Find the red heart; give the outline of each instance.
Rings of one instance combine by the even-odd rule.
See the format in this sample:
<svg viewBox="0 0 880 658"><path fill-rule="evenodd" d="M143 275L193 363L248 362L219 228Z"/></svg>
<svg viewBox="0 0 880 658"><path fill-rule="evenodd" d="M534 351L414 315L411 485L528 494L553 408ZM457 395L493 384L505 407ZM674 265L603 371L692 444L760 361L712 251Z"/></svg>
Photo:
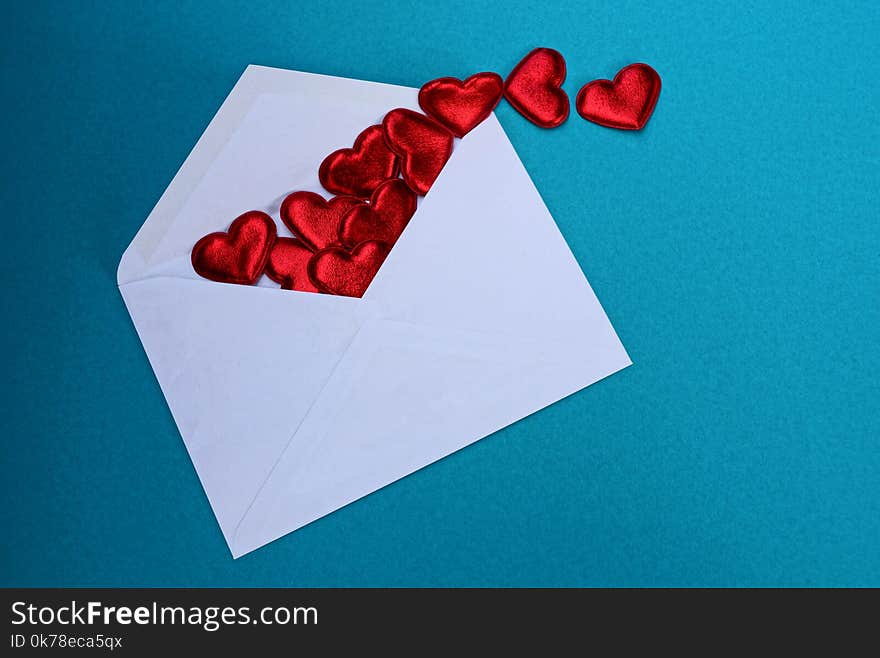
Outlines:
<svg viewBox="0 0 880 658"><path fill-rule="evenodd" d="M314 254L308 264L308 273L311 280L322 292L353 297L362 297L390 251L390 247L384 243L376 241L368 241L359 244L351 253L339 247L329 247Z"/></svg>
<svg viewBox="0 0 880 658"><path fill-rule="evenodd" d="M661 88L660 76L655 70L646 64L636 63L623 68L618 72L613 81L602 79L587 83L579 92L576 101L577 111L583 118L603 126L625 130L639 130L647 123L657 102Z"/></svg>
<svg viewBox="0 0 880 658"><path fill-rule="evenodd" d="M283 200L280 211L281 219L294 235L302 241L304 245L313 251L320 250L337 242L340 223L343 216L355 206L365 204L358 198L347 196L335 197L328 201L316 193L301 191L290 194Z"/></svg>
<svg viewBox="0 0 880 658"><path fill-rule="evenodd" d="M401 178L387 180L375 190L368 205L360 205L350 210L343 218L339 230L339 239L345 247L353 247L366 240L378 240L390 246L394 244L415 212L417 205L417 196Z"/></svg>
<svg viewBox="0 0 880 658"><path fill-rule="evenodd" d="M194 246L191 253L191 261L194 269L200 276L214 281L249 285L255 283L264 270L271 248L276 238L276 224L270 216L260 211L249 211L236 218L230 226L228 232L215 232L202 237Z"/></svg>
<svg viewBox="0 0 880 658"><path fill-rule="evenodd" d="M319 179L323 187L332 193L367 198L380 183L397 175L397 157L389 149L385 142L382 127L377 124L362 131L355 141L352 148L344 148L333 152L324 159L319 168Z"/></svg>
<svg viewBox="0 0 880 658"><path fill-rule="evenodd" d="M447 128L431 118L411 110L399 108L389 112L385 117L382 124L387 142L392 151L399 156L401 175L411 189L422 196L426 194L452 153L454 136Z"/></svg>
<svg viewBox="0 0 880 658"><path fill-rule="evenodd" d="M268 277L277 283L284 289L308 292L320 292L309 279L307 271L307 264L314 253L297 238L278 237L275 242L270 252L265 270Z"/></svg>
<svg viewBox="0 0 880 658"><path fill-rule="evenodd" d="M448 128L458 137L462 137L487 118L499 103L503 93L503 82L499 74L488 72L473 74L463 82L453 77L443 77L426 83L420 90L418 98L420 107L428 114Z"/></svg>
<svg viewBox="0 0 880 658"><path fill-rule="evenodd" d="M505 82L504 95L513 107L526 118L542 128L554 128L563 123L569 115L569 104L568 95L560 88L566 77L566 66L564 58L558 51L547 48L536 48L523 58L512 71Z"/></svg>

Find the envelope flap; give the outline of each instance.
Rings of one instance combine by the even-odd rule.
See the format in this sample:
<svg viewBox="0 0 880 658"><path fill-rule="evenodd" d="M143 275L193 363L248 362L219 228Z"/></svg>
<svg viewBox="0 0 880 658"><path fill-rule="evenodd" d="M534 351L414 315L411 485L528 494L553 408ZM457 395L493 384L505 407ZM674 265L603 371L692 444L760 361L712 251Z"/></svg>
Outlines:
<svg viewBox="0 0 880 658"><path fill-rule="evenodd" d="M398 106L417 107L417 90L406 87L249 65L124 254L118 270L119 284L155 275L199 280L190 263L190 251L198 239L208 233L225 229L240 213L259 209L278 219L280 203L288 193L301 190L327 195L318 182L318 169L323 158L337 148L350 147L361 130L379 122L388 110ZM278 220L279 235L291 235ZM266 279L260 285L275 286Z"/></svg>
<svg viewBox="0 0 880 658"><path fill-rule="evenodd" d="M376 319L368 321L353 341L245 515L229 547L237 557L415 471L621 368L627 360L622 348L612 343L597 351L597 357L576 364L542 342L533 340Z"/></svg>
<svg viewBox="0 0 880 658"><path fill-rule="evenodd" d="M361 300L172 278L156 277L122 285L121 291L175 421L227 541L333 371L371 310Z"/></svg>

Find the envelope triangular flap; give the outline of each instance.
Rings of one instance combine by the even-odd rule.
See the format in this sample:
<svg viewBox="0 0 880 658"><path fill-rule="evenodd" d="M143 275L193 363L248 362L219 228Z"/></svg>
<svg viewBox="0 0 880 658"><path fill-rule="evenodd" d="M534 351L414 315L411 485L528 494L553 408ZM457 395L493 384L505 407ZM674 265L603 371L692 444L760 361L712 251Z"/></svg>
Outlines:
<svg viewBox="0 0 880 658"><path fill-rule="evenodd" d="M237 557L387 485L585 386L582 372L553 360L541 361L534 343L450 330L432 331L424 327L384 320L371 320L363 327L336 368L241 523L229 548ZM599 364L591 372L600 376L608 375L608 364Z"/></svg>
<svg viewBox="0 0 880 658"><path fill-rule="evenodd" d="M307 190L331 197L318 182L318 169L323 158L337 148L350 147L361 130L380 121L389 108L417 106L416 89L298 72L250 66L233 89L123 256L119 269L119 284L158 275L198 279L190 264L190 251L197 240L207 233L225 229L237 215L250 210L263 210L277 219L279 235L291 235L279 218L279 205L289 192ZM258 285L278 287L265 278Z"/></svg>
<svg viewBox="0 0 880 658"><path fill-rule="evenodd" d="M280 455L363 322L363 313L354 300L342 300L320 295L156 277L124 285L123 294L164 395L220 525L228 539Z"/></svg>

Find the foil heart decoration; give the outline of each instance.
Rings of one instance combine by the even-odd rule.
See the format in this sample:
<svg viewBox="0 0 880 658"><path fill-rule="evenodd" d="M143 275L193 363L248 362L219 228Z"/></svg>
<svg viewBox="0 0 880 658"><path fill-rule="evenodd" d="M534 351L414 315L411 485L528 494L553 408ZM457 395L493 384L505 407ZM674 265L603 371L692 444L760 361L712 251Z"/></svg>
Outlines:
<svg viewBox="0 0 880 658"><path fill-rule="evenodd" d="M314 254L308 264L308 274L313 284L322 291L327 293L352 297L362 297L390 251L390 246L378 241L368 241L360 244L350 252L340 247L329 247Z"/></svg>
<svg viewBox="0 0 880 658"><path fill-rule="evenodd" d="M272 280L280 284L283 289L294 290L305 292L320 292L308 277L307 268L309 261L313 255L312 251L296 238L278 237L272 247L265 268L266 275Z"/></svg>
<svg viewBox="0 0 880 658"><path fill-rule="evenodd" d="M455 136L461 138L487 118L499 103L503 93L503 81L497 73L483 72L472 75L464 81L449 76L427 82L420 90L418 98L422 110L452 131Z"/></svg>
<svg viewBox="0 0 880 658"><path fill-rule="evenodd" d="M524 57L516 66L505 81L504 96L517 111L530 121L543 128L553 128L562 124L569 116L569 100L567 94L560 88L566 77L566 66L564 58L558 51L547 48L536 48Z"/></svg>
<svg viewBox="0 0 880 658"><path fill-rule="evenodd" d="M367 198L380 183L397 175L398 169L397 157L388 147L385 141L382 126L374 125L362 131L356 139L352 148L344 148L333 152L324 159L319 168L319 180L324 188L335 194Z"/></svg>
<svg viewBox="0 0 880 658"><path fill-rule="evenodd" d="M377 240L392 246L400 235L417 209L417 196L401 178L386 181L375 190L368 204L359 205L351 209L343 218L339 230L339 240L345 246L350 248L369 240Z"/></svg>
<svg viewBox="0 0 880 658"><path fill-rule="evenodd" d="M403 178L412 190L422 196L426 194L451 155L453 147L454 136L446 127L429 117L408 109L398 108L388 113L382 123L387 144L400 159L400 170Z"/></svg>
<svg viewBox="0 0 880 658"><path fill-rule="evenodd" d="M612 80L596 80L588 83L579 91L576 101L577 111L583 118L603 126L624 130L639 130L645 126L653 111L661 91L661 82L659 74L647 64L637 63L622 68Z"/></svg>
<svg viewBox="0 0 880 658"><path fill-rule="evenodd" d="M340 223L344 215L355 206L365 204L362 200L349 196L334 197L328 201L316 193L304 191L289 194L282 203L280 210L281 219L294 235L301 240L304 245L313 251L320 250L337 242Z"/></svg>
<svg viewBox="0 0 880 658"><path fill-rule="evenodd" d="M268 214L258 211L249 211L236 218L230 226L228 232L215 232L202 237L194 246L191 253L192 266L199 275L213 281L250 285L256 282L263 272L272 246L276 238L276 226L274 221Z"/></svg>

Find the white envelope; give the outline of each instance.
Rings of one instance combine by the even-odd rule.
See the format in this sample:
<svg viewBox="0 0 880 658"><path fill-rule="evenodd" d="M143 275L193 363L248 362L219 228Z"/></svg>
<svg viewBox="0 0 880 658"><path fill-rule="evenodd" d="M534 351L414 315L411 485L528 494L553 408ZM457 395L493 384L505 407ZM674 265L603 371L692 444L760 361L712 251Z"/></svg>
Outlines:
<svg viewBox="0 0 880 658"><path fill-rule="evenodd" d="M417 108L417 89L253 66L247 69L124 254L117 273L120 290L233 556L241 556L510 424L630 364L629 357L494 114L456 144L452 156L362 299L282 290L265 278L255 287L216 283L201 278L191 269L190 252L198 237L224 228L244 210L263 209L277 220L280 235L288 235L278 217L279 202L292 190L323 192L317 178L318 165L329 152L351 145L358 133L395 107Z"/></svg>

